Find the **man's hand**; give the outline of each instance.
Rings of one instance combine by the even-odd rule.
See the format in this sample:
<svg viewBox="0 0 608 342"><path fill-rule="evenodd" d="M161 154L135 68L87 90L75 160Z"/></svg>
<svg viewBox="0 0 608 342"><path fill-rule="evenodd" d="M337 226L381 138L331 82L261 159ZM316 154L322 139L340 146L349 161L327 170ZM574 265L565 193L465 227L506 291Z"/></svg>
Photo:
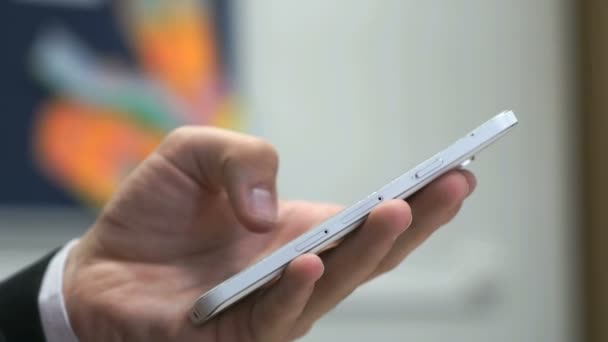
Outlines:
<svg viewBox="0 0 608 342"><path fill-rule="evenodd" d="M93 227L70 253L64 278L65 300L71 323L80 341L212 341L279 342L292 340L306 333L315 322L366 281L394 268L435 230L453 217L476 184L473 175L465 171L454 171L431 183L407 202L399 200L388 201L375 208L363 226L344 240L341 245L318 256L310 254L299 257L290 264L279 281L268 288L247 298L198 328L190 323L188 313L195 298L340 210L339 206L315 203L278 201L275 182L278 164L277 154L271 145L254 137L212 128L188 127L175 130L153 154L130 175L116 195L107 205Z"/></svg>

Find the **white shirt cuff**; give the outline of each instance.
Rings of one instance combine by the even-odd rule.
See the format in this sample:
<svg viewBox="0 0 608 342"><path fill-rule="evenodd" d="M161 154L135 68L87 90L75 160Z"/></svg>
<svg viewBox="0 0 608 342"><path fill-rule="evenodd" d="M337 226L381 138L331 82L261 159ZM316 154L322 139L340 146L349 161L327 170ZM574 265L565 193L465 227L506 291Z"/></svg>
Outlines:
<svg viewBox="0 0 608 342"><path fill-rule="evenodd" d="M65 264L70 251L77 243L79 239L74 239L64 246L51 260L44 275L38 298L38 304L42 326L47 342L78 342L78 338L75 335L71 326L65 305L63 293L63 280Z"/></svg>

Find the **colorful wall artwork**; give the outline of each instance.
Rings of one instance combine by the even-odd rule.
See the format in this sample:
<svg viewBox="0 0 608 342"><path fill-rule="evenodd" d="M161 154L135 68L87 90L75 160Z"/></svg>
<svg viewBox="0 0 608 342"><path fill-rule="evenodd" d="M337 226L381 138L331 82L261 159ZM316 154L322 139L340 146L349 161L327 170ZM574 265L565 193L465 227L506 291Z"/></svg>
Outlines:
<svg viewBox="0 0 608 342"><path fill-rule="evenodd" d="M0 121L4 135L0 152L4 157L0 174L0 205L31 205L46 204L99 206L107 200L127 173L152 151L167 132L181 125L212 125L237 130L243 128L243 116L238 112L231 54L230 10L228 1L166 0L125 0L101 3L94 6L68 6L64 4L16 2L0 4L0 29L3 36L1 62L7 70L7 78L0 81L0 90L6 103Z"/></svg>

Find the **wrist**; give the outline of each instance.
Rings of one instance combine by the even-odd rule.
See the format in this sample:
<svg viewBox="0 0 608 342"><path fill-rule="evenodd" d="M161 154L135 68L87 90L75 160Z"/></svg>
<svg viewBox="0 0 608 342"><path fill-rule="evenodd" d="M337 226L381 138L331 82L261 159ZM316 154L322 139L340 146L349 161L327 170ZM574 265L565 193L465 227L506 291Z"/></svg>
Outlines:
<svg viewBox="0 0 608 342"><path fill-rule="evenodd" d="M80 310L86 305L81 300L77 299L79 290L78 280L83 264L82 250L87 243L84 237L80 242L71 249L67 255L65 263L63 278L63 285L62 289L67 317L72 329L76 336L81 337L80 333L82 324L79 319L83 317L83 312Z"/></svg>
<svg viewBox="0 0 608 342"><path fill-rule="evenodd" d="M64 282L67 258L73 248L78 242L78 240L72 240L57 252L50 261L48 265L42 281L38 298L38 303L40 318L46 340L50 342L70 342L78 340L74 334L70 322L66 308L65 294L64 290Z"/></svg>

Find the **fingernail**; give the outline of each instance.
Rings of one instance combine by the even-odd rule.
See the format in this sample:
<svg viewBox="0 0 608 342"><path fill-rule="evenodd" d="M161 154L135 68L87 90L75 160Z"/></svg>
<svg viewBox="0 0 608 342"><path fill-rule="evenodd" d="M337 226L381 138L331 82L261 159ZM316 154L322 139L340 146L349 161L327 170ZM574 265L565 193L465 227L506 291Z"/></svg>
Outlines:
<svg viewBox="0 0 608 342"><path fill-rule="evenodd" d="M275 220L276 214L276 205L273 194L267 189L259 187L251 189L250 198L250 209L252 214L257 218L264 221L271 222Z"/></svg>

